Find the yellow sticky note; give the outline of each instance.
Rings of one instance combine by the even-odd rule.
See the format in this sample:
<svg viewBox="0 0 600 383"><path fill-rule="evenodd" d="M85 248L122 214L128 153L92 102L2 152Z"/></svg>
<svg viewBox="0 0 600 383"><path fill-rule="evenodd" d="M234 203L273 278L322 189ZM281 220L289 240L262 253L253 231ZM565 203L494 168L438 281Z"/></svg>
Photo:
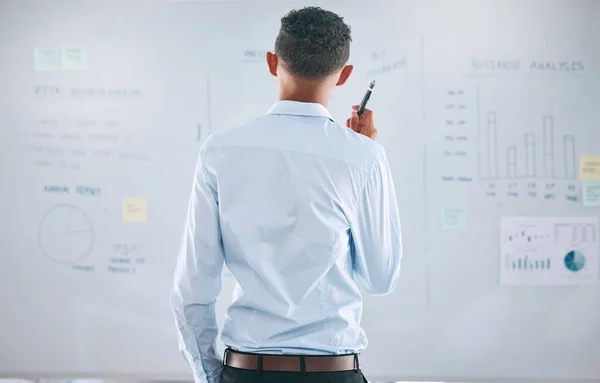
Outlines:
<svg viewBox="0 0 600 383"><path fill-rule="evenodd" d="M127 198L123 200L123 222L147 222L147 200L140 198Z"/></svg>
<svg viewBox="0 0 600 383"><path fill-rule="evenodd" d="M596 181L600 180L600 156L580 156L580 164L579 179L582 180Z"/></svg>

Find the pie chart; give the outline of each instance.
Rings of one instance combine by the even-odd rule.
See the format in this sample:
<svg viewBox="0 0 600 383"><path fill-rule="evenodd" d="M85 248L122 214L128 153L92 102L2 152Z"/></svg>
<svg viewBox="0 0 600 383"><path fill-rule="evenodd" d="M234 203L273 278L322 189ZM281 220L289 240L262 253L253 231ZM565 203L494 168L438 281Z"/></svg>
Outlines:
<svg viewBox="0 0 600 383"><path fill-rule="evenodd" d="M38 237L39 245L43 253L49 258L59 263L66 263L70 264L85 258L91 251L94 241L94 233L92 224L90 220L84 212L75 206L68 204L62 204L53 207L45 213L40 223Z"/></svg>
<svg viewBox="0 0 600 383"><path fill-rule="evenodd" d="M567 253L564 259L564 263L567 269L573 272L577 272L584 268L585 264L585 259L584 255L580 252L575 250L576 251L571 251Z"/></svg>

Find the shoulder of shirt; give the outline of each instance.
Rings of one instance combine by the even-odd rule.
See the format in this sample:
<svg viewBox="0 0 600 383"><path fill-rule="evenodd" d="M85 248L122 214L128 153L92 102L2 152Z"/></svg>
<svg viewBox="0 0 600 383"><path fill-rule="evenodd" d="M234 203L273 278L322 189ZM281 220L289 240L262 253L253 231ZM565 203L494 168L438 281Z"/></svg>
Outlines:
<svg viewBox="0 0 600 383"><path fill-rule="evenodd" d="M226 130L221 132L211 133L207 138L202 146L203 150L206 151L217 148L221 147L230 146L232 139L239 135L240 131L254 125L262 120L265 116L260 116L249 121Z"/></svg>
<svg viewBox="0 0 600 383"><path fill-rule="evenodd" d="M337 122L332 121L330 134L332 139L339 143L343 142L346 146L346 152L352 156L352 160L333 156L329 157L332 159L345 162L350 165L360 163L360 166L355 166L365 173L370 173L376 163L381 163L385 158L385 150L383 146L376 141L363 135L357 133L348 128L340 126ZM206 140L202 148L205 153L213 149L232 146L237 146L236 144L246 133L250 129L261 126L272 117L277 117L277 115L263 115L232 128L225 131L211 134Z"/></svg>
<svg viewBox="0 0 600 383"><path fill-rule="evenodd" d="M340 126L337 122L334 122L340 134L349 146L351 152L355 155L361 155L366 166L363 170L368 173L371 173L376 163L381 163L386 160L385 148L378 142L361 134L355 132L349 128Z"/></svg>

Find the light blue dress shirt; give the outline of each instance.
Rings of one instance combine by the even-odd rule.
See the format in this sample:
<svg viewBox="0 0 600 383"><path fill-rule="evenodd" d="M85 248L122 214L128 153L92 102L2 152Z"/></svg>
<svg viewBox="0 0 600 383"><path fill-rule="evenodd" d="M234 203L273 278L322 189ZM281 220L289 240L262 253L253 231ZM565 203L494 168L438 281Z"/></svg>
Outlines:
<svg viewBox="0 0 600 383"><path fill-rule="evenodd" d="M362 299L355 278L368 294L386 295L395 288L399 276L401 255L401 231L394 187L384 148L373 140L337 124L321 104L279 101L267 114L240 127L208 138L200 151L190 201L185 235L176 267L174 289L170 297L178 329L181 350L193 371L196 382L219 382L223 366L216 348L218 329L215 312L215 301L221 289L222 270L225 262L237 282L233 302L228 309L222 332L222 340L226 346L245 352L280 354L292 353L311 354L359 353L367 346L367 338L359 324L362 313Z"/></svg>

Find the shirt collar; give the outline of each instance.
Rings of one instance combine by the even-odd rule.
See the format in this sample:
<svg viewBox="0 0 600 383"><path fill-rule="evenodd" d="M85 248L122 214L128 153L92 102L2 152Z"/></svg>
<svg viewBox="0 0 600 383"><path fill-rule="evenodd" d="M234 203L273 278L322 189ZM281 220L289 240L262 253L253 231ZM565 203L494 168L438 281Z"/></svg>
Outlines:
<svg viewBox="0 0 600 383"><path fill-rule="evenodd" d="M268 112L267 114L278 115L308 116L313 117L324 117L334 121L333 118L327 109L323 105L316 103L301 102L286 100L281 100L274 104Z"/></svg>

